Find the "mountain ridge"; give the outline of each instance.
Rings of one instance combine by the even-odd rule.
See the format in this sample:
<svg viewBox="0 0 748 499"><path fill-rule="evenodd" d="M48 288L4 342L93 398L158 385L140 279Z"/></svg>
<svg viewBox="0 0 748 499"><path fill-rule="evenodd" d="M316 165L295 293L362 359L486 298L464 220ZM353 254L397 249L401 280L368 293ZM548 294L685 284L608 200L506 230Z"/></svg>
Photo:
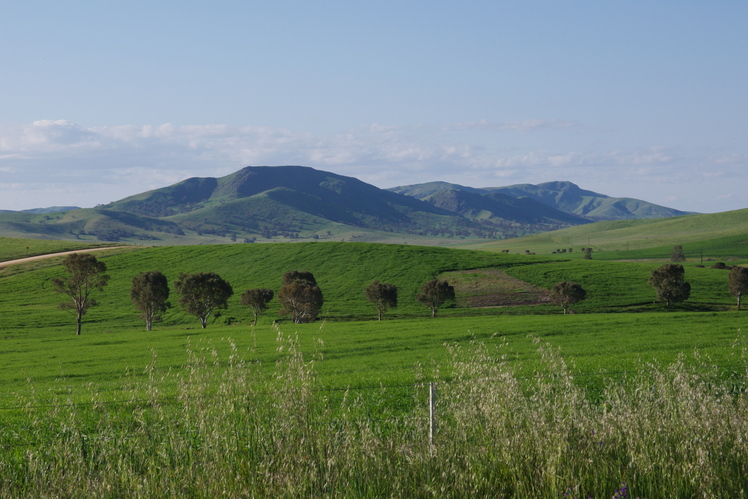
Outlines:
<svg viewBox="0 0 748 499"><path fill-rule="evenodd" d="M222 177L193 177L171 185L137 194L93 208L47 213L0 213L0 236L85 239L93 237L102 241L149 241L153 244L194 244L209 243L307 239L366 240L385 242L402 242L404 237L419 244L445 244L465 239L502 239L589 223L608 214L621 218L641 218L656 213L685 213L630 198L614 198L584 190L569 182L489 188L477 188L438 182L388 189L381 189L358 179L303 166L249 166Z"/></svg>

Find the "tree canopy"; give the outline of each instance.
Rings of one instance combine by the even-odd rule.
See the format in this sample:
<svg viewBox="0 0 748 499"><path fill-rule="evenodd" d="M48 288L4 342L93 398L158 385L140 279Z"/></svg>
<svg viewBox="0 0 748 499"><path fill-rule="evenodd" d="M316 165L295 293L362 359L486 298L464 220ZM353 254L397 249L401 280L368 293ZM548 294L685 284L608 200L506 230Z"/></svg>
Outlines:
<svg viewBox="0 0 748 499"><path fill-rule="evenodd" d="M161 320L160 314L164 313L172 305L167 301L170 293L167 277L159 271L150 271L148 272L140 272L138 276L133 277L130 298L134 305L141 313L141 318L146 322L146 331L151 331L153 323Z"/></svg>
<svg viewBox="0 0 748 499"><path fill-rule="evenodd" d="M206 329L208 319L213 312L220 309L226 309L228 300L233 294L232 286L217 274L212 272L202 272L191 274L181 274L175 284L175 289L180 295L179 304L186 312L197 317L200 321L202 328Z"/></svg>
<svg viewBox="0 0 748 499"><path fill-rule="evenodd" d="M683 265L679 264L665 264L658 268L651 271L651 275L648 282L655 290L659 301L665 301L668 307L673 303L683 302L689 298L691 287L689 283L685 281L685 271Z"/></svg>
<svg viewBox="0 0 748 499"><path fill-rule="evenodd" d="M741 305L741 297L748 292L748 268L739 266L734 266L728 275L728 287L729 291L737 300L737 308L740 309Z"/></svg>
<svg viewBox="0 0 748 499"><path fill-rule="evenodd" d="M304 271L291 271L285 273L282 278L282 285L278 294L278 299L281 305L280 315L289 315L295 323L313 322L317 317L324 302L322 293L312 273Z"/></svg>
<svg viewBox="0 0 748 499"><path fill-rule="evenodd" d="M419 302L427 306L432 311L432 318L436 317L437 312L444 303L455 300L455 292L454 287L450 285L446 280L439 280L435 278L424 283L421 287L419 292L416 297Z"/></svg>
<svg viewBox="0 0 748 499"><path fill-rule="evenodd" d="M72 302L64 302L60 304L60 308L71 310L76 314L76 335L81 335L82 318L90 308L99 304L91 295L95 291L102 291L109 281L109 276L105 274L107 267L105 263L96 259L93 255L86 253L73 253L65 258L62 263L68 273L67 277L53 278L52 283L56 292L68 295Z"/></svg>
<svg viewBox="0 0 748 499"><path fill-rule="evenodd" d="M271 289L265 288L257 288L255 289L249 289L244 292L241 297L241 303L246 306L247 306L252 310L254 317L253 325L256 325L259 315L263 313L268 307L268 303L274 298L274 293Z"/></svg>
<svg viewBox="0 0 748 499"><path fill-rule="evenodd" d="M383 314L390 308L396 308L398 300L397 289L395 285L387 283L381 283L377 280L374 280L371 284L364 289L364 294L368 300L376 306L378 314L378 320L382 320Z"/></svg>
<svg viewBox="0 0 748 499"><path fill-rule="evenodd" d="M556 304L562 306L565 315L570 305L577 303L586 299L586 291L579 284L572 282L565 281L555 284L551 289L551 300Z"/></svg>

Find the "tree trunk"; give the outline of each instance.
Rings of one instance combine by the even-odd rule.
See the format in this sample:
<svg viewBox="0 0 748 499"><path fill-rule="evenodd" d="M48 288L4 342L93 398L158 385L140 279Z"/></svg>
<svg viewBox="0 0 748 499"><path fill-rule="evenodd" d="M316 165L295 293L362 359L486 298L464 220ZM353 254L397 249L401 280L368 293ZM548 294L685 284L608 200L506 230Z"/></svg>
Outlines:
<svg viewBox="0 0 748 499"><path fill-rule="evenodd" d="M78 318L77 319L77 326L76 335L80 335L81 333L81 326L82 322L80 317Z"/></svg>
<svg viewBox="0 0 748 499"><path fill-rule="evenodd" d="M378 309L378 320L381 321L382 319L382 313L381 309Z"/></svg>
<svg viewBox="0 0 748 499"><path fill-rule="evenodd" d="M740 292L737 296L737 309L740 310L741 306L741 296Z"/></svg>
<svg viewBox="0 0 748 499"><path fill-rule="evenodd" d="M437 310L439 309L435 308L432 308L432 318L435 318L436 316Z"/></svg>

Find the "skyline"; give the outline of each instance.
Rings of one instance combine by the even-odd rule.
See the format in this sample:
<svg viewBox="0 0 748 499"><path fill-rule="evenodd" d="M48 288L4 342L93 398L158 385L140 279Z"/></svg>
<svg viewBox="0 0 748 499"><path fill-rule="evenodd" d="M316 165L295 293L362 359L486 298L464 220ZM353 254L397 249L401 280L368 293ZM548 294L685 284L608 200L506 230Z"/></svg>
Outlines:
<svg viewBox="0 0 748 499"><path fill-rule="evenodd" d="M686 211L717 212L748 208L748 105L745 88L748 5L741 2L628 2L621 4L590 2L356 2L157 1L109 3L32 1L10 5L0 25L0 51L7 77L0 80L0 169L1 209L19 210L59 205L95 206L194 177L220 177L246 166L302 165L350 176L383 188L440 180L477 188L563 180L609 196L635 198Z"/></svg>

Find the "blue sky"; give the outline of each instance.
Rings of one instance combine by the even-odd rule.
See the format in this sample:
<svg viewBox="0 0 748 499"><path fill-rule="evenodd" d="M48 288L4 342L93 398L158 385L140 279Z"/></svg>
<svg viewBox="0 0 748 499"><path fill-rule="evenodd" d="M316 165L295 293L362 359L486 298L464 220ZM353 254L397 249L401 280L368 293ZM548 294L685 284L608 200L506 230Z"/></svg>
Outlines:
<svg viewBox="0 0 748 499"><path fill-rule="evenodd" d="M748 207L748 2L740 1L375 1L63 1L28 1L3 4L0 26L0 209L23 209L55 205L93 206L196 176L222 176L248 165L304 165L355 177L383 188L439 180L478 187L565 180L607 195L637 198L689 211L716 212Z"/></svg>

